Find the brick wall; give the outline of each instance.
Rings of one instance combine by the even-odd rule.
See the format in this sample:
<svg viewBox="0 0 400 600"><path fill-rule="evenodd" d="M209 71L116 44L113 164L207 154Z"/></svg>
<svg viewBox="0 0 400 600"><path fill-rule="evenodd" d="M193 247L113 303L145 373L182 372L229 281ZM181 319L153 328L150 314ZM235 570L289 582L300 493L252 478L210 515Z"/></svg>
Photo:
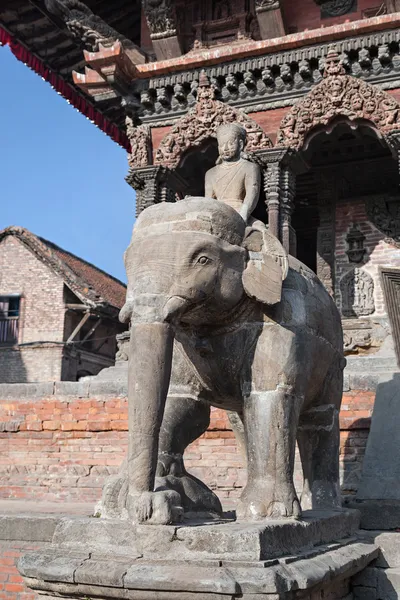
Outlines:
<svg viewBox="0 0 400 600"><path fill-rule="evenodd" d="M36 594L26 587L17 569L16 564L20 556L29 551L45 547L46 543L41 543L40 546L36 543L12 541L0 541L0 600L35 600Z"/></svg>
<svg viewBox="0 0 400 600"><path fill-rule="evenodd" d="M7 236L0 243L0 295L21 294L19 343L24 344L41 341L50 342L62 342L64 322L63 281L58 276L31 253L20 241L11 236ZM0 382L47 381L52 381L61 377L61 362L58 349L53 347L44 349L25 347L21 352L0 348Z"/></svg>
<svg viewBox="0 0 400 600"><path fill-rule="evenodd" d="M99 499L105 478L117 472L127 448L127 401L123 394L100 394L86 384L57 384L52 390L48 383L44 394L39 385L29 396L0 399L0 497L5 498L56 501L95 502ZM213 409L209 430L198 440L188 448L185 459L188 470L202 479L216 491L222 500L237 498L246 479L244 461L238 450L224 411ZM345 393L341 418L341 452L342 478L346 492L354 492L360 476L374 398L374 392L353 390ZM74 396L59 392L63 389L77 392L79 386L81 393ZM297 485L301 488L301 474L298 466L296 476ZM17 386L22 390L28 386Z"/></svg>

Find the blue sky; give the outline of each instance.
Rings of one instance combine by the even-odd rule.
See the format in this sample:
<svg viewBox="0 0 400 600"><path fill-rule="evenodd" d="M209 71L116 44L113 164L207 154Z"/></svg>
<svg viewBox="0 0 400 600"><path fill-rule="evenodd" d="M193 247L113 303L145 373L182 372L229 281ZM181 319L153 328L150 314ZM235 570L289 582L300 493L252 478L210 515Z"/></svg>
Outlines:
<svg viewBox="0 0 400 600"><path fill-rule="evenodd" d="M135 204L135 193L124 180L127 170L126 152L72 107L43 80L13 56L7 47L0 47L0 67L3 82L0 97L1 131L0 156L1 203L0 218L0 229L10 225L22 226L89 261L122 280L126 281L122 257L129 240L134 220Z"/></svg>

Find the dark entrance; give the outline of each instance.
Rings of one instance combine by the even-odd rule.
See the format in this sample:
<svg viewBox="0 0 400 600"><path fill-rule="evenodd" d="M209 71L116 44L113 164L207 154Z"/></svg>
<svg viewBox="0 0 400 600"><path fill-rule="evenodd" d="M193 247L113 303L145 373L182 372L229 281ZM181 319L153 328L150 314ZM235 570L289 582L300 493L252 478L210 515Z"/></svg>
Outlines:
<svg viewBox="0 0 400 600"><path fill-rule="evenodd" d="M292 224L297 236L297 255L299 259L316 272L318 257L321 252L321 238L324 245L324 234L318 236L330 220L334 232L330 242L325 236L325 246L334 241L335 207L337 202L357 197L397 192L398 186L398 167L384 139L366 121L350 122L346 119L338 118L327 128L314 130L307 140L302 151L302 156L310 168L308 172L297 177L297 190Z"/></svg>

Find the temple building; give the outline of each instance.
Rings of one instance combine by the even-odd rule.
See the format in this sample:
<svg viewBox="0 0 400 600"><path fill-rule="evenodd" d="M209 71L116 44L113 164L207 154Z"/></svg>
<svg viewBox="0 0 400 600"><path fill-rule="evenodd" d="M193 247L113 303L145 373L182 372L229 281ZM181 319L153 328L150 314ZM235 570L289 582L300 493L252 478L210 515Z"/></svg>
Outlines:
<svg viewBox="0 0 400 600"><path fill-rule="evenodd" d="M116 335L126 329L118 320L118 313L124 302L126 287L121 282L80 258L20 227L8 227L0 232L0 383L15 383L69 381L76 381L86 376L96 375L99 371L114 364L116 349Z"/></svg>
<svg viewBox="0 0 400 600"><path fill-rule="evenodd" d="M218 154L215 130L223 123L238 122L247 130L246 157L261 166L264 184L254 213L284 245L285 249L315 271L335 299L342 315L347 359L341 432L360 432L364 451L375 394L381 380L398 380L400 353L400 11L400 0L129 0L85 0L2 0L0 10L0 43L50 84L66 100L127 151L129 164L126 180L136 193L136 213L157 202L175 202L187 194L204 195L204 174L215 164ZM355 460L344 465L344 491L355 491L360 477L360 455L357 440L350 440L343 452L354 451Z"/></svg>

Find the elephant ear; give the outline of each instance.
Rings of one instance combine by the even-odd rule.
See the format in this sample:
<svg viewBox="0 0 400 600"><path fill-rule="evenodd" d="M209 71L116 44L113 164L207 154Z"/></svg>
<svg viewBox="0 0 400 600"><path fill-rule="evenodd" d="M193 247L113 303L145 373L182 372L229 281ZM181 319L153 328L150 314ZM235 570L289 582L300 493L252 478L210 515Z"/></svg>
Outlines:
<svg viewBox="0 0 400 600"><path fill-rule="evenodd" d="M276 237L271 234L265 226L260 227L249 227L242 246L248 250L249 256L247 266L243 274L243 286L248 296L258 301L268 305L274 305L281 301L283 282L287 276L289 267L288 256L282 245Z"/></svg>

